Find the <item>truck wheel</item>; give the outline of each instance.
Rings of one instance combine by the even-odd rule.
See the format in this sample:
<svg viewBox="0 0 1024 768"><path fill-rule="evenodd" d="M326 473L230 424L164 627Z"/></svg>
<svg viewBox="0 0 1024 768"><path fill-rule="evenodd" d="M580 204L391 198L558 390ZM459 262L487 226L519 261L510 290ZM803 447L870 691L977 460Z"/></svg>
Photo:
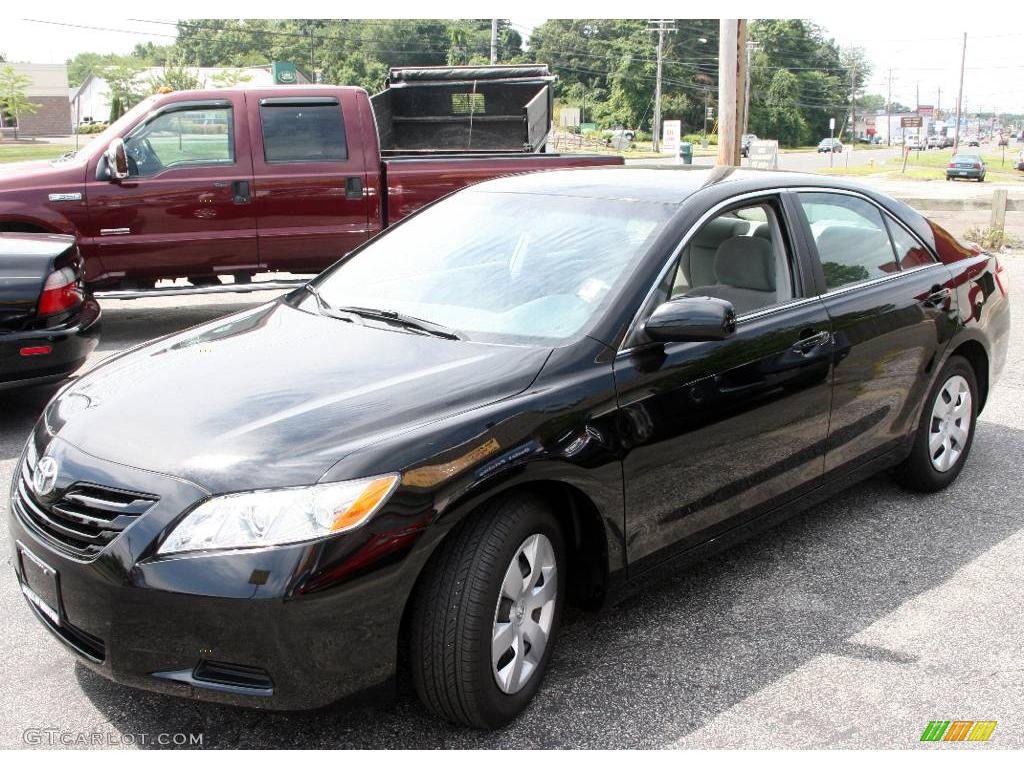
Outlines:
<svg viewBox="0 0 1024 768"><path fill-rule="evenodd" d="M429 563L417 586L410 626L411 673L419 698L432 713L453 722L483 729L498 728L515 718L529 703L539 688L552 651L564 600L566 573L563 539L559 525L541 501L532 495L503 496L452 531Z"/></svg>
<svg viewBox="0 0 1024 768"><path fill-rule="evenodd" d="M941 370L925 403L910 454L906 460L895 469L896 480L913 491L932 492L942 490L955 481L967 460L973 440L975 424L979 402L976 376L973 368L965 358L954 355Z"/></svg>

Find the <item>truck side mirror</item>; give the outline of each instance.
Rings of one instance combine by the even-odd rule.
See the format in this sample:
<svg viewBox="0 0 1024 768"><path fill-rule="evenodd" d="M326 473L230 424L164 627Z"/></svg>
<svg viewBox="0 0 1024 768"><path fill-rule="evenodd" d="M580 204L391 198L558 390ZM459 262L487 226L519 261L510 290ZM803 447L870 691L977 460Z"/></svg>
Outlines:
<svg viewBox="0 0 1024 768"><path fill-rule="evenodd" d="M115 138L110 142L105 153L108 168L109 178L112 180L122 180L128 178L129 174L129 170L127 157L124 142L121 138Z"/></svg>

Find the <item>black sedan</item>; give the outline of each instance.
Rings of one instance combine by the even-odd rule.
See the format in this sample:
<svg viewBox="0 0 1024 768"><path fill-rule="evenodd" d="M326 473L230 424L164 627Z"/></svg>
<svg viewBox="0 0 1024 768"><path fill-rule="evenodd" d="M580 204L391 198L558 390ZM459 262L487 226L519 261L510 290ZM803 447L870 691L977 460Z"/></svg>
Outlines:
<svg viewBox="0 0 1024 768"><path fill-rule="evenodd" d="M82 284L82 260L73 236L0 232L0 390L60 380L79 368L97 344L100 325L100 309L97 303L84 295Z"/></svg>
<svg viewBox="0 0 1024 768"><path fill-rule="evenodd" d="M477 727L497 727L519 714L539 689L567 603L594 609L885 468L914 491L938 491L954 481L968 459L977 418L1006 361L1010 309L997 258L968 248L909 208L874 191L815 176L732 170L591 169L509 177L460 191L387 231L290 295L110 358L58 394L46 409L18 461L9 522L18 582L36 617L88 667L121 683L195 698L266 708L312 708L355 694L388 692L405 670L425 705L438 716Z"/></svg>

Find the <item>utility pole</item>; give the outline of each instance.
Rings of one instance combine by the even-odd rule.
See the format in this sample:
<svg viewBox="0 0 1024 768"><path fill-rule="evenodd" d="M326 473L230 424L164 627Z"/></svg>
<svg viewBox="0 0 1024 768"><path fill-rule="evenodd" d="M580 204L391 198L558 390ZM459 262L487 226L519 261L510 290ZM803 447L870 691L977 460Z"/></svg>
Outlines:
<svg viewBox="0 0 1024 768"><path fill-rule="evenodd" d="M707 148L708 144L707 135L707 124L709 116L709 95L710 89L706 87L704 89L704 109L703 130L702 147Z"/></svg>
<svg viewBox="0 0 1024 768"><path fill-rule="evenodd" d="M746 21L739 19L720 19L719 55L719 126L718 165L735 166L740 165L740 144L738 138L738 130L742 125L743 97L740 84L744 82L745 56L741 53L745 46Z"/></svg>
<svg viewBox="0 0 1024 768"><path fill-rule="evenodd" d="M498 19L492 17L491 22L490 57L490 62L492 65L497 64L498 58Z"/></svg>
<svg viewBox="0 0 1024 768"><path fill-rule="evenodd" d="M747 41L745 47L746 51L745 74L744 101L742 128L741 136L748 133L749 117L750 89L751 72L750 71L752 53L757 50L759 43L756 41Z"/></svg>
<svg viewBox="0 0 1024 768"><path fill-rule="evenodd" d="M890 68L888 72L888 88L886 105L887 119L887 146L891 146L891 135L892 131L891 112L891 100L892 78L892 69Z"/></svg>
<svg viewBox="0 0 1024 768"><path fill-rule="evenodd" d="M661 121L662 79L662 70L664 39L665 34L669 32L675 32L676 28L672 20L660 19L656 20L649 20L649 30L658 32L656 76L655 99L652 138L652 149L655 153L660 151Z"/></svg>
<svg viewBox="0 0 1024 768"><path fill-rule="evenodd" d="M953 152L955 155L958 151L962 99L963 91L963 83L965 63L966 51L967 33L965 32L963 36L963 43L958 94L957 98L956 119L954 131L954 139Z"/></svg>
<svg viewBox="0 0 1024 768"><path fill-rule="evenodd" d="M856 141L856 75L857 63L855 59L851 72L851 152L855 149ZM842 135L842 131L840 131L840 138Z"/></svg>

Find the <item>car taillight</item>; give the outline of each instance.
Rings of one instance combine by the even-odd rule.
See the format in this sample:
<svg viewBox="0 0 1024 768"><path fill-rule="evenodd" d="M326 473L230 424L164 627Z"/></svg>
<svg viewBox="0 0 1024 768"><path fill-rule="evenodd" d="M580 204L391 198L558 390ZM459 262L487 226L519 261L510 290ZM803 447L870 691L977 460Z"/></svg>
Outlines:
<svg viewBox="0 0 1024 768"><path fill-rule="evenodd" d="M973 164L973 168L979 170L980 170L982 166L981 165L976 163L977 164Z"/></svg>
<svg viewBox="0 0 1024 768"><path fill-rule="evenodd" d="M949 168L956 168L957 166L958 165L954 162L950 162L948 165Z"/></svg>
<svg viewBox="0 0 1024 768"><path fill-rule="evenodd" d="M56 314L72 308L81 302L83 298L81 288L77 277L72 267L64 267L51 273L44 284L38 307L38 315L45 316Z"/></svg>

